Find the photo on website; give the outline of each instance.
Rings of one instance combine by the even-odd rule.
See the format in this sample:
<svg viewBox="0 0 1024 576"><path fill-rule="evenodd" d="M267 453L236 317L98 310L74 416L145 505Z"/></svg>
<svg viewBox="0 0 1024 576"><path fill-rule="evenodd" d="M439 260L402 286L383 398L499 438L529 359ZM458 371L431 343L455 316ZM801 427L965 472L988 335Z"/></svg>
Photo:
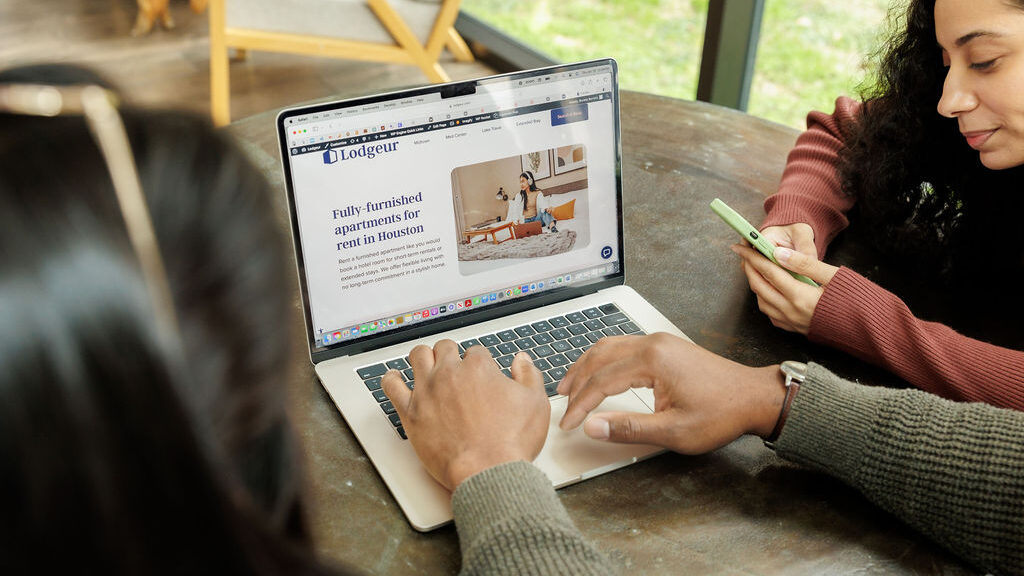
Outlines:
<svg viewBox="0 0 1024 576"><path fill-rule="evenodd" d="M451 172L453 203L457 227L458 257L461 274L466 275L483 272L533 259L550 256L584 248L589 244L588 183L585 145L577 144L527 153L456 168Z"/></svg>

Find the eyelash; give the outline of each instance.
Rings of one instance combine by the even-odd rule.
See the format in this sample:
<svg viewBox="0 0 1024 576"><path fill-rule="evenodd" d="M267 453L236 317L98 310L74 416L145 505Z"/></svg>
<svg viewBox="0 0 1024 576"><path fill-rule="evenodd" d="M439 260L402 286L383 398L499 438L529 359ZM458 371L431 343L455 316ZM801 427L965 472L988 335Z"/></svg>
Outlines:
<svg viewBox="0 0 1024 576"><path fill-rule="evenodd" d="M972 70L984 70L988 69L995 63L997 59L993 59L988 61L977 63L973 63L969 65Z"/></svg>

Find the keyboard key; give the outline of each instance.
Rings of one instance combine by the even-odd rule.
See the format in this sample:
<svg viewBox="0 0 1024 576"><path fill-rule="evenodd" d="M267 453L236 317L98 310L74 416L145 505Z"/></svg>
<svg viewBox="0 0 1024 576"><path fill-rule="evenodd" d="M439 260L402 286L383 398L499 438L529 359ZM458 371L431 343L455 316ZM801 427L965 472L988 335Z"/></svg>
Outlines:
<svg viewBox="0 0 1024 576"><path fill-rule="evenodd" d="M544 358L540 358L533 362L537 369L543 372L548 370L552 368L549 362Z"/></svg>
<svg viewBox="0 0 1024 576"><path fill-rule="evenodd" d="M551 378L551 377L547 372L543 372L542 375L544 384L548 384L555 381Z"/></svg>
<svg viewBox="0 0 1024 576"><path fill-rule="evenodd" d="M405 430L403 426L398 426L396 429L400 436L403 440L408 440Z"/></svg>
<svg viewBox="0 0 1024 576"><path fill-rule="evenodd" d="M387 367L383 363L357 369L358 376L363 380L367 380L378 376L382 376L387 371Z"/></svg>
<svg viewBox="0 0 1024 576"><path fill-rule="evenodd" d="M386 363L387 368L391 369L400 370L404 370L410 367L406 360L402 358L396 358L398 359L391 360Z"/></svg>
<svg viewBox="0 0 1024 576"><path fill-rule="evenodd" d="M564 328L556 328L549 333L551 337L557 340L561 340L569 338L573 334Z"/></svg>
<svg viewBox="0 0 1024 576"><path fill-rule="evenodd" d="M514 354L520 350L513 342L505 342L495 347L503 354Z"/></svg>
<svg viewBox="0 0 1024 576"><path fill-rule="evenodd" d="M535 354L539 357L545 357L553 355L555 352L553 348L549 345L545 344L532 349Z"/></svg>
<svg viewBox="0 0 1024 576"><path fill-rule="evenodd" d="M585 351L583 349L577 348L569 351L564 354L570 361L574 363L583 355Z"/></svg>
<svg viewBox="0 0 1024 576"><path fill-rule="evenodd" d="M379 403L389 400L387 396L382 389L377 389L379 390L372 391L373 396L375 400Z"/></svg>
<svg viewBox="0 0 1024 576"><path fill-rule="evenodd" d="M415 381L411 380L405 383L407 387L410 391L414 390Z"/></svg>
<svg viewBox="0 0 1024 576"><path fill-rule="evenodd" d="M502 368L501 371L504 375L511 378L511 374L510 369L506 368Z"/></svg>
<svg viewBox="0 0 1024 576"><path fill-rule="evenodd" d="M619 325L619 328L623 330L625 333L630 334L635 333L640 331L639 327L635 323L631 321Z"/></svg>
<svg viewBox="0 0 1024 576"><path fill-rule="evenodd" d="M401 425L401 422L399 417L397 413L393 413L388 415L389 420L391 421L392 425L397 427Z"/></svg>
<svg viewBox="0 0 1024 576"><path fill-rule="evenodd" d="M603 329L606 325L600 320L593 319L595 320L589 320L584 322L584 326L586 326L589 330L594 331Z"/></svg>
<svg viewBox="0 0 1024 576"><path fill-rule="evenodd" d="M601 320L606 326L610 326L623 323L629 321L629 318L625 314L621 313L612 314L608 316L601 318Z"/></svg>
<svg viewBox="0 0 1024 576"><path fill-rule="evenodd" d="M599 308L603 313L608 314L612 314L620 311L613 303L609 303L599 306Z"/></svg>
<svg viewBox="0 0 1024 576"><path fill-rule="evenodd" d="M513 330L503 330L505 331L498 332L497 335L502 342L509 342L519 338Z"/></svg>
<svg viewBox="0 0 1024 576"><path fill-rule="evenodd" d="M579 324L574 324L566 328L571 334L576 335L583 335L590 331L581 323Z"/></svg>
<svg viewBox="0 0 1024 576"><path fill-rule="evenodd" d="M592 343L586 337L581 335L582 336L574 336L567 341L574 347L579 348L590 345Z"/></svg>
<svg viewBox="0 0 1024 576"><path fill-rule="evenodd" d="M556 354L546 358L554 367L559 367L568 365L570 362L566 356L562 354Z"/></svg>
<svg viewBox="0 0 1024 576"><path fill-rule="evenodd" d="M603 314L596 308L588 308L590 309L583 310L582 313L585 316L590 319L595 319L601 317Z"/></svg>
<svg viewBox="0 0 1024 576"><path fill-rule="evenodd" d="M597 343L600 338L605 336L600 332L591 332L586 335L586 338L592 343Z"/></svg>
<svg viewBox="0 0 1024 576"><path fill-rule="evenodd" d="M497 363L503 368L509 368L512 364L514 359L514 355L506 355L508 356L503 356L496 359Z"/></svg>
<svg viewBox="0 0 1024 576"><path fill-rule="evenodd" d="M601 332L607 336L613 336L622 335L625 333L616 326L612 326L607 328L604 328Z"/></svg>
<svg viewBox="0 0 1024 576"><path fill-rule="evenodd" d="M573 347L568 341L562 340L558 340L554 342L549 346L556 352L565 352L573 349Z"/></svg>
<svg viewBox="0 0 1024 576"><path fill-rule="evenodd" d="M494 346L488 348L488 350L491 354L493 358L497 358L503 354Z"/></svg>
<svg viewBox="0 0 1024 576"><path fill-rule="evenodd" d="M386 414L393 414L397 412L393 405L391 401L386 401L381 403L380 402L380 406L385 413Z"/></svg>
<svg viewBox="0 0 1024 576"><path fill-rule="evenodd" d="M371 392L381 389L381 377L375 377L364 381L364 383Z"/></svg>
<svg viewBox="0 0 1024 576"><path fill-rule="evenodd" d="M566 374L568 370L564 367L555 367L547 372L556 382L560 382Z"/></svg>
<svg viewBox="0 0 1024 576"><path fill-rule="evenodd" d="M567 320L574 324L577 323L583 323L588 318L580 312L573 312L565 316Z"/></svg>
<svg viewBox="0 0 1024 576"><path fill-rule="evenodd" d="M535 349L537 348L530 348L532 349L527 349L523 351L528 354L532 360L536 360L540 357L536 354Z"/></svg>
<svg viewBox="0 0 1024 576"><path fill-rule="evenodd" d="M532 338L527 337L516 341L515 344L517 346L522 350L526 350L533 347L537 345Z"/></svg>
<svg viewBox="0 0 1024 576"><path fill-rule="evenodd" d="M547 332L553 329L552 325L546 321L540 321L531 324L531 327L539 333L542 332Z"/></svg>
<svg viewBox="0 0 1024 576"><path fill-rule="evenodd" d="M536 331L532 327L527 325L523 325L514 329L515 333L522 337L527 337L536 334Z"/></svg>
<svg viewBox="0 0 1024 576"><path fill-rule="evenodd" d="M414 380L414 370L411 368L408 369L404 370L403 369L402 373L404 377L405 381L410 381Z"/></svg>
<svg viewBox="0 0 1024 576"><path fill-rule="evenodd" d="M492 347L498 345L502 340L495 334L480 336L479 340L481 344L488 347Z"/></svg>
<svg viewBox="0 0 1024 576"><path fill-rule="evenodd" d="M558 317L551 318L547 321L555 328L563 328L572 323L563 316L556 316Z"/></svg>
<svg viewBox="0 0 1024 576"><path fill-rule="evenodd" d="M558 382L553 382L545 384L545 391L548 397L557 395L557 388Z"/></svg>
<svg viewBox="0 0 1024 576"><path fill-rule="evenodd" d="M475 339L470 339L460 343L460 347L463 351L468 349L473 346L476 346L481 344L479 340Z"/></svg>
<svg viewBox="0 0 1024 576"><path fill-rule="evenodd" d="M532 338L538 344L548 344L554 341L554 338L550 335L546 333L539 333Z"/></svg>

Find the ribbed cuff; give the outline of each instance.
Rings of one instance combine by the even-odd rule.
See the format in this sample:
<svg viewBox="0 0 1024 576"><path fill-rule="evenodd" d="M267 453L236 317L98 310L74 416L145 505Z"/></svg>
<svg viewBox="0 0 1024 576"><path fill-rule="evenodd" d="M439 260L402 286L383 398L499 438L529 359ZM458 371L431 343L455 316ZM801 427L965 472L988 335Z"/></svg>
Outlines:
<svg viewBox="0 0 1024 576"><path fill-rule="evenodd" d="M864 446L880 404L891 390L854 384L840 378L820 365L809 363L807 376L794 400L786 423L775 446L777 453L788 460L827 471L842 478L853 478L862 461Z"/></svg>
<svg viewBox="0 0 1024 576"><path fill-rule="evenodd" d="M488 527L515 517L535 515L540 511L549 516L556 517L571 526L571 521L556 494L549 478L531 463L520 461L495 466L477 474L462 482L453 494L452 507L462 549L467 549L477 535L485 532Z"/></svg>

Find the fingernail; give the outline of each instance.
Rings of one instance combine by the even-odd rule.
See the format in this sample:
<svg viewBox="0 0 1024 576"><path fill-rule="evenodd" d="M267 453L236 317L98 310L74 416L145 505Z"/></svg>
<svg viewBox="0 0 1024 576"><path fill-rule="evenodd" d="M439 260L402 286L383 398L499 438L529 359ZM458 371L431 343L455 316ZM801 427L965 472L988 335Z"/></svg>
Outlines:
<svg viewBox="0 0 1024 576"><path fill-rule="evenodd" d="M781 262L788 262L793 254L793 250L783 247L776 247L773 254L776 259Z"/></svg>
<svg viewBox="0 0 1024 576"><path fill-rule="evenodd" d="M610 427L608 421L598 417L593 417L584 422L584 432L591 438L599 440L607 440L610 435Z"/></svg>

